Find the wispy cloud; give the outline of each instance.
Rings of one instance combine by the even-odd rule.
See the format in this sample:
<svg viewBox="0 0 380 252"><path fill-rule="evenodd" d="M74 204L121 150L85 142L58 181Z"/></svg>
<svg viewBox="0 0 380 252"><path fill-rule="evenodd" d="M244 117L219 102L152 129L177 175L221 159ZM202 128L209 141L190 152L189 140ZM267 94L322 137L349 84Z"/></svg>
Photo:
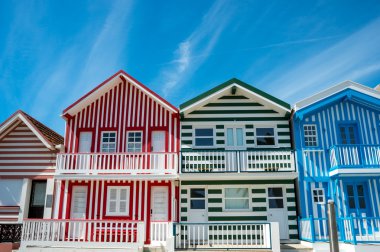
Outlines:
<svg viewBox="0 0 380 252"><path fill-rule="evenodd" d="M280 97L289 101L294 102L305 97L330 86L348 79L355 81L359 81L369 75L380 70L380 33L378 32L380 25L380 18L377 18L368 24L352 34L340 40L340 41L319 53L317 52L311 57L305 59L290 69L285 64L269 73L260 80L256 82L260 85L266 85L270 83L271 92Z"/></svg>
<svg viewBox="0 0 380 252"><path fill-rule="evenodd" d="M169 66L164 67L159 74L157 82L161 85L164 96L168 96L174 89L178 89L188 77L192 73L204 63L212 52L218 41L222 33L228 25L233 13L233 8L225 1L216 1L204 16L199 26L184 40L180 43L174 53L174 59L170 62Z"/></svg>

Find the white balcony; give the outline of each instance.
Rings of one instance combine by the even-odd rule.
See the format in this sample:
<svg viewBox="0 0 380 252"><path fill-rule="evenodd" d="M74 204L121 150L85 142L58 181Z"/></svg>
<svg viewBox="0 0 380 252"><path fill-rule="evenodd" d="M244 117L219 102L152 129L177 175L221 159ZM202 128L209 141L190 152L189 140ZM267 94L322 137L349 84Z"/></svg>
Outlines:
<svg viewBox="0 0 380 252"><path fill-rule="evenodd" d="M145 174L163 175L170 174L176 174L178 165L178 157L177 153L83 153L69 154L57 154L57 165L56 174L82 174L86 175L97 174L128 174L132 175Z"/></svg>
<svg viewBox="0 0 380 252"><path fill-rule="evenodd" d="M258 172L294 172L295 170L294 155L292 151L272 150L274 151L185 151L181 153L182 170L181 168L182 173L198 173L202 172L223 173Z"/></svg>

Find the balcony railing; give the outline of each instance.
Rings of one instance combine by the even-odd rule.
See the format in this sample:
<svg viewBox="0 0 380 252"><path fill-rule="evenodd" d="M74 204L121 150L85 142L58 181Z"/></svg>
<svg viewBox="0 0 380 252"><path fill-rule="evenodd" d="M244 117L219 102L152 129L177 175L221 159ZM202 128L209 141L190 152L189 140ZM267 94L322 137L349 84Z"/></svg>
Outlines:
<svg viewBox="0 0 380 252"><path fill-rule="evenodd" d="M145 231L143 222L126 221L118 220L66 220L44 219L26 219L23 224L21 240L21 246L25 248L29 246L77 246L85 248L104 247L110 248L111 247L136 248L143 247Z"/></svg>
<svg viewBox="0 0 380 252"><path fill-rule="evenodd" d="M132 174L176 174L178 163L178 157L177 153L83 153L69 154L57 154L57 168L56 172L59 174L112 174L119 173Z"/></svg>
<svg viewBox="0 0 380 252"><path fill-rule="evenodd" d="M380 168L380 145L335 145L330 148L330 156L331 170L338 168Z"/></svg>
<svg viewBox="0 0 380 252"><path fill-rule="evenodd" d="M295 171L294 156L292 151L272 150L274 151L187 151L181 153L181 162L182 166L181 171L184 173L211 172L262 172Z"/></svg>

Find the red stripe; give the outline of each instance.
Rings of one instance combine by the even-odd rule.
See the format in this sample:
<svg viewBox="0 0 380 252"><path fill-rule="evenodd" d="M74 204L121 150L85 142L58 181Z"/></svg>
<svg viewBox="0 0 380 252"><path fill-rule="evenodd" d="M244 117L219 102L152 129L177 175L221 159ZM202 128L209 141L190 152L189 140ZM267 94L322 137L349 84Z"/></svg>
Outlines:
<svg viewBox="0 0 380 252"><path fill-rule="evenodd" d="M0 174L4 172L11 172L15 173L28 172L49 172L54 173L55 171L55 169L0 169Z"/></svg>
<svg viewBox="0 0 380 252"><path fill-rule="evenodd" d="M0 160L52 160L52 161L56 159L52 156L45 157L41 156L35 157L24 157L21 156L17 157L1 157Z"/></svg>
<svg viewBox="0 0 380 252"><path fill-rule="evenodd" d="M51 162L47 163L0 163L0 167L3 166L55 166L55 163Z"/></svg>

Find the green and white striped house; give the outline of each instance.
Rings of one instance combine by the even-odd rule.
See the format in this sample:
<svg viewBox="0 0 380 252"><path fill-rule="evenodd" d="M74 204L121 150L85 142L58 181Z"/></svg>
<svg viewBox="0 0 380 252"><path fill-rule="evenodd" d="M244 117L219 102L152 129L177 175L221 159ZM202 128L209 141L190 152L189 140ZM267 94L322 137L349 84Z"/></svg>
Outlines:
<svg viewBox="0 0 380 252"><path fill-rule="evenodd" d="M294 156L291 150L291 140L289 123L290 113L290 105L268 94L237 79L232 79L180 105L181 119L181 169L179 177L180 183L180 221L187 223L204 223L209 226L215 223L240 223L265 222L280 222L280 239L298 239L295 190L294 186L297 175L295 168ZM211 227L207 229L207 234L200 233L199 228L194 231L193 237L212 236Z"/></svg>

